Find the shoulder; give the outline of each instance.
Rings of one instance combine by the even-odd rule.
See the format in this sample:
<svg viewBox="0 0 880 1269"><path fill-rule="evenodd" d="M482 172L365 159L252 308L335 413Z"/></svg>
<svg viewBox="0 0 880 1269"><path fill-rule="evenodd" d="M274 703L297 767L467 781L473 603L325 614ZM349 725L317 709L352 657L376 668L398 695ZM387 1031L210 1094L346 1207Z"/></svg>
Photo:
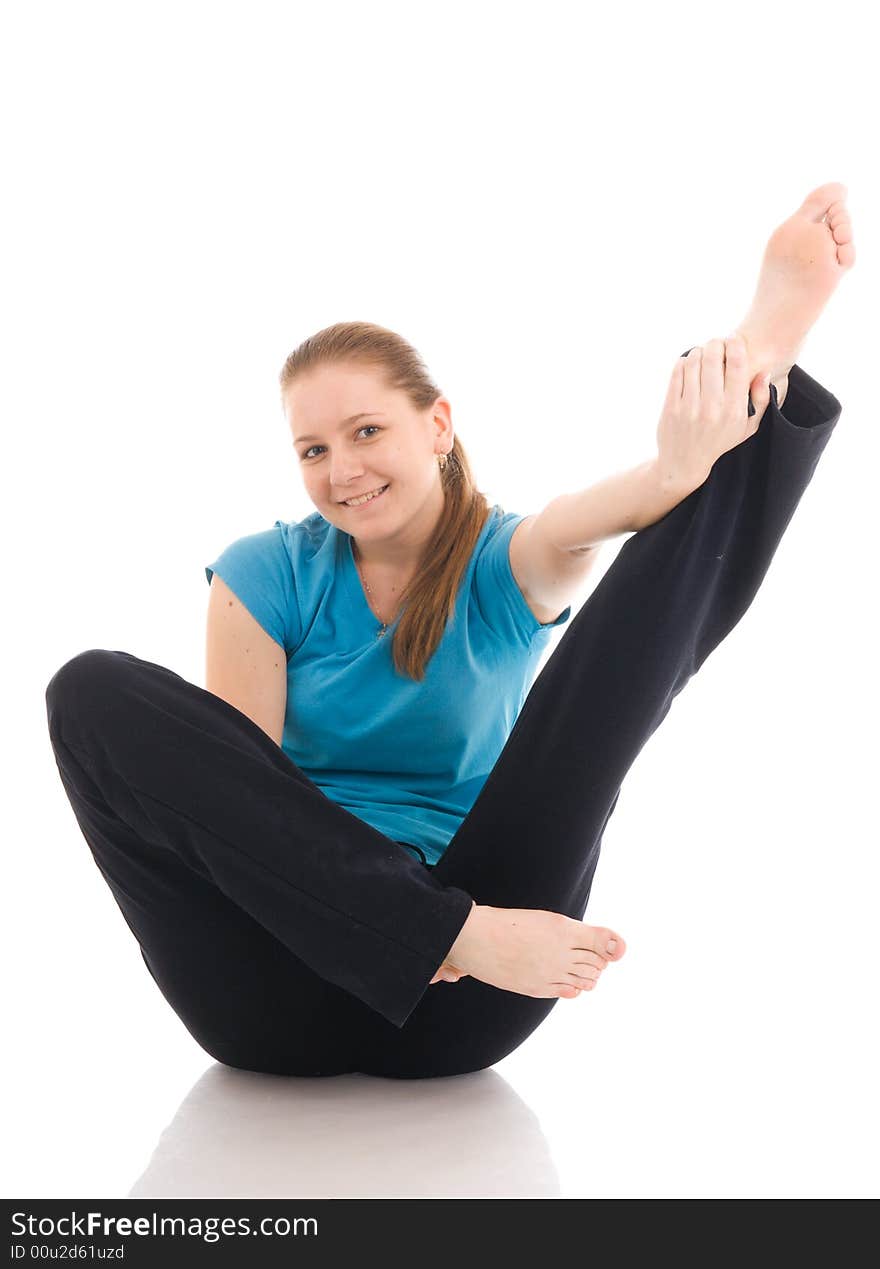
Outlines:
<svg viewBox="0 0 880 1269"><path fill-rule="evenodd" d="M551 611L545 601L539 603L528 596L518 580L514 565L515 557L528 537L534 517L514 512L506 512L496 504L485 527L482 541L478 543L474 580L474 588L479 606L486 622L505 642L517 643L533 647L536 636L566 622L571 610L560 604Z"/></svg>
<svg viewBox="0 0 880 1269"><path fill-rule="evenodd" d="M286 547L282 525L284 522L276 521L272 528L244 534L229 542L213 562L204 568L209 582L214 571L220 571L220 565L227 565L236 570L252 567L258 569L275 566L286 558Z"/></svg>
<svg viewBox="0 0 880 1269"><path fill-rule="evenodd" d="M204 569L209 586L215 572L273 639L288 651L297 644L300 634L296 576L291 547L295 539L296 524L279 520L270 528L242 535L232 541Z"/></svg>

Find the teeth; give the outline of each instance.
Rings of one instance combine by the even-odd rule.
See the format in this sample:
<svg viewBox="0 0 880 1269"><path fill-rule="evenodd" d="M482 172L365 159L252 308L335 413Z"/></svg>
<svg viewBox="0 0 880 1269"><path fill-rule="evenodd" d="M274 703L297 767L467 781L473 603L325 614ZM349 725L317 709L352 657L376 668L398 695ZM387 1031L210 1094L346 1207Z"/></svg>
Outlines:
<svg viewBox="0 0 880 1269"><path fill-rule="evenodd" d="M378 490L370 493L360 498L345 501L345 505L352 506L356 506L361 505L379 495L388 486L385 486Z"/></svg>

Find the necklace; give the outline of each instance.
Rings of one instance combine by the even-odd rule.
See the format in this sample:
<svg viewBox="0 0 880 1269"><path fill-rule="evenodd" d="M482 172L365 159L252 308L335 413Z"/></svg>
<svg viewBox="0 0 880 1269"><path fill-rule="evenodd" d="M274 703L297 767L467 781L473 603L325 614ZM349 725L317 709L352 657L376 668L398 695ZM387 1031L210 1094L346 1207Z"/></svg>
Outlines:
<svg viewBox="0 0 880 1269"><path fill-rule="evenodd" d="M356 547L354 539L352 539L352 551L359 577L368 594L372 597L372 589L366 581L361 570L357 560ZM382 637L387 633L388 623L382 621L380 628L377 632L377 637Z"/></svg>

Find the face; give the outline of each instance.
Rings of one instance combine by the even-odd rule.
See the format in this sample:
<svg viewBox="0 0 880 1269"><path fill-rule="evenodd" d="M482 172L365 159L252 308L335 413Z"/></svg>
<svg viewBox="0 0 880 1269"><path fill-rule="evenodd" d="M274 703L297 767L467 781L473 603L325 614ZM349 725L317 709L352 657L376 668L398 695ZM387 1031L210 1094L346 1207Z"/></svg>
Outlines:
<svg viewBox="0 0 880 1269"><path fill-rule="evenodd" d="M293 446L306 490L317 511L327 520L356 537L377 540L416 520L425 523L442 508L443 497L437 453L448 453L454 443L449 401L440 396L428 410L417 411L403 392L386 387L380 375L372 369L338 365L317 368L291 385L285 397L285 412L293 440ZM360 505L348 506L345 501L386 486L385 493Z"/></svg>

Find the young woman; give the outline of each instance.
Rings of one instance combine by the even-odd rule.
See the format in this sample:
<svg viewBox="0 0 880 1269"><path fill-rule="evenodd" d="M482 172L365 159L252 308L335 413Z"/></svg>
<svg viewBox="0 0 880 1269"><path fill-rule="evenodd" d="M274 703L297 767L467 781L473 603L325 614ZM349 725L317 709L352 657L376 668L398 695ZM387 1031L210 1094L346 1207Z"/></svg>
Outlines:
<svg viewBox="0 0 880 1269"><path fill-rule="evenodd" d="M235 540L208 568L207 689L123 651L85 650L55 672L46 691L49 730L61 778L80 827L160 990L202 1048L224 1064L260 1071L313 1076L355 1071L400 1078L453 1075L487 1068L517 1048L560 1000L590 989L626 949L620 933L583 922L603 834L627 771L683 686L748 609L842 410L839 401L794 363L803 340L855 255L843 185L817 188L768 242L754 301L736 336L689 350L674 365L652 460L526 517L489 506L474 482L449 406L414 349L392 331L366 323L339 323L308 339L288 357L281 374L281 397L313 515ZM633 533L570 624L571 606L603 539ZM540 675L531 681L552 628L568 626Z"/></svg>

